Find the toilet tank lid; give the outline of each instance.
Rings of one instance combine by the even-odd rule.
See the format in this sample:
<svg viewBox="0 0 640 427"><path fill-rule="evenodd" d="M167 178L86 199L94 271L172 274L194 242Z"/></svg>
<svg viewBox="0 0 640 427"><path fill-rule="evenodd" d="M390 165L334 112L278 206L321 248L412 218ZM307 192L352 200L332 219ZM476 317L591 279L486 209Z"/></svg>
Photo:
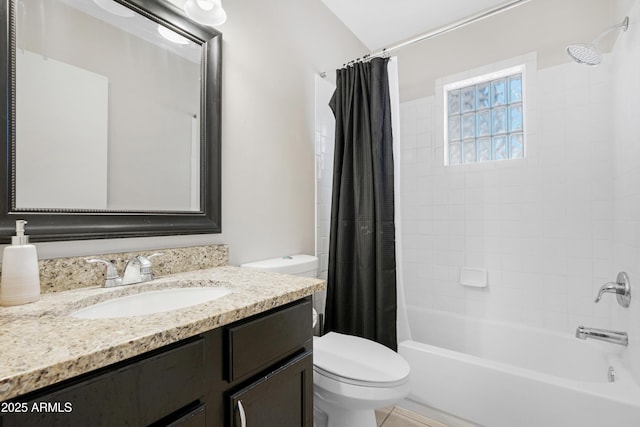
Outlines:
<svg viewBox="0 0 640 427"><path fill-rule="evenodd" d="M297 255L286 256L264 260L241 264L240 267L254 269L262 271L268 271L286 274L297 274L311 271L317 268L318 264L318 258L310 255L299 254Z"/></svg>

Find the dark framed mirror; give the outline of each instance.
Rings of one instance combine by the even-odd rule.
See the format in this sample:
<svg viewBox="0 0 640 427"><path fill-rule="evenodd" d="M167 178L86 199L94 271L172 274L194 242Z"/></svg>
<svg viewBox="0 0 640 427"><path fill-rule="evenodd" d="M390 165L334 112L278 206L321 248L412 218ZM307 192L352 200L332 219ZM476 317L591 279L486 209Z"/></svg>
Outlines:
<svg viewBox="0 0 640 427"><path fill-rule="evenodd" d="M166 0L9 0L0 4L0 25L2 29L0 81L0 130L3 147L0 153L0 201L0 239L6 242L13 233L16 219L26 219L31 241L49 241L212 233L221 233L221 89L222 35L217 30L191 22L178 7Z"/></svg>

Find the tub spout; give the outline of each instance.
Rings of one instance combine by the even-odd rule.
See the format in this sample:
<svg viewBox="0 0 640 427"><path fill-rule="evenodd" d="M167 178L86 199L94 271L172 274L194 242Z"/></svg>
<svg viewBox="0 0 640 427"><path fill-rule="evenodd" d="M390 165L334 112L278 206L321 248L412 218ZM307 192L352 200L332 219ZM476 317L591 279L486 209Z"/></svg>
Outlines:
<svg viewBox="0 0 640 427"><path fill-rule="evenodd" d="M626 346L628 346L628 335L626 332L606 330L602 329L592 328L588 328L581 325L576 330L576 337L580 339L586 340L587 338L599 340L616 344Z"/></svg>

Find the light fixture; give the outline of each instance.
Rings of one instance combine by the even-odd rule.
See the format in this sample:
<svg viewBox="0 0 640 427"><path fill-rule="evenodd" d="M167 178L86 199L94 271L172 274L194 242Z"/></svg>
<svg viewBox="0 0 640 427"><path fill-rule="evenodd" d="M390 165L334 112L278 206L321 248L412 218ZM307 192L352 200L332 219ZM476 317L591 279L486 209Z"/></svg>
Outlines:
<svg viewBox="0 0 640 427"><path fill-rule="evenodd" d="M227 16L221 4L221 0L186 0L184 7L185 12L188 17L194 21L201 24L213 27L223 24L226 20Z"/></svg>

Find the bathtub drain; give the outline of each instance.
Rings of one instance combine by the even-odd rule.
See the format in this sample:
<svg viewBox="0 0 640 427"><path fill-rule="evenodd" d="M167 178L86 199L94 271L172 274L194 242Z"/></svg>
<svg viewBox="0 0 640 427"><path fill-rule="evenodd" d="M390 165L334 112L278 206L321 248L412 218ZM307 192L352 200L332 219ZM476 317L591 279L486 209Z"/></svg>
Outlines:
<svg viewBox="0 0 640 427"><path fill-rule="evenodd" d="M615 371L612 365L608 369L608 381L610 382L614 382L615 380Z"/></svg>

